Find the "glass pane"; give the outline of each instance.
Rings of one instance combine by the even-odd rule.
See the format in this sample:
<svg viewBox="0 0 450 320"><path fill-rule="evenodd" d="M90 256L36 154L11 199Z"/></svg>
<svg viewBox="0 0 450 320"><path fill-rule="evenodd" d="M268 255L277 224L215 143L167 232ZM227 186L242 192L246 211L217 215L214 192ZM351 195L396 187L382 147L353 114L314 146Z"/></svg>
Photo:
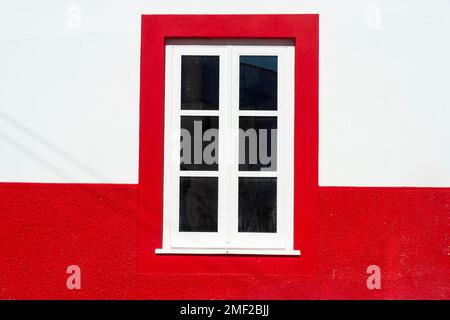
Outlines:
<svg viewBox="0 0 450 320"><path fill-rule="evenodd" d="M240 110L277 110L277 56L240 56L240 95L239 104Z"/></svg>
<svg viewBox="0 0 450 320"><path fill-rule="evenodd" d="M239 232L261 232L276 233L277 229L276 216L276 212L277 186L277 182L276 178L269 178L239 177L239 206L238 229Z"/></svg>
<svg viewBox="0 0 450 320"><path fill-rule="evenodd" d="M239 170L244 171L276 171L277 167L277 117L253 117L241 116L239 119Z"/></svg>
<svg viewBox="0 0 450 320"><path fill-rule="evenodd" d="M218 177L180 177L180 206L179 229L180 232L217 232L218 228L217 224L218 218Z"/></svg>
<svg viewBox="0 0 450 320"><path fill-rule="evenodd" d="M181 77L181 109L186 110L218 110L219 104L219 56L182 56Z"/></svg>
<svg viewBox="0 0 450 320"><path fill-rule="evenodd" d="M201 170L218 171L218 138L219 120L217 116L181 116L181 130L180 138L181 142L180 159L180 170Z"/></svg>

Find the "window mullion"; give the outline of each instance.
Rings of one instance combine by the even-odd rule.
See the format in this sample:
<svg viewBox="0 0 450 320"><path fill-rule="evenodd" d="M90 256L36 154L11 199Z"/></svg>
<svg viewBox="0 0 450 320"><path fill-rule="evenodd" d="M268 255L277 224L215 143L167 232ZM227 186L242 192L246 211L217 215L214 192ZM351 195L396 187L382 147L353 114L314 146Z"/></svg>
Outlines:
<svg viewBox="0 0 450 320"><path fill-rule="evenodd" d="M232 163L233 147L233 138L231 134L233 131L233 90L234 90L232 81L233 75L233 69L231 56L232 50L231 46L227 46L225 55L226 65L226 89L224 93L226 97L226 104L223 109L223 118L225 132L224 133L226 143L224 150L225 154L223 168L225 174L223 176L226 188L225 192L226 196L226 202L223 214L225 214L225 246L228 247L231 239L232 225L233 225L232 220L233 216L232 213L233 209L232 174L233 168Z"/></svg>
<svg viewBox="0 0 450 320"><path fill-rule="evenodd" d="M229 135L230 140L229 183L230 188L229 211L229 246L236 246L236 239L238 216L238 184L239 146L239 116L238 112L239 96L239 67L238 58L239 48L235 46L229 48L230 74L229 80L230 86L230 105L229 109L230 129Z"/></svg>

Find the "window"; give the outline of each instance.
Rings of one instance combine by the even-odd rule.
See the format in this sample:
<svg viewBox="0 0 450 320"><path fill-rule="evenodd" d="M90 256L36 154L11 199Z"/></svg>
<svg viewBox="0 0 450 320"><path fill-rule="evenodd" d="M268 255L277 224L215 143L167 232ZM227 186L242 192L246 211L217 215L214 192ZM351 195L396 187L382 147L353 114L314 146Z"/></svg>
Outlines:
<svg viewBox="0 0 450 320"><path fill-rule="evenodd" d="M299 255L299 251L293 249L294 117L294 45L289 41L233 41L221 42L205 41L173 40L166 43L164 150L163 248L157 249L155 253L220 254L250 254Z"/></svg>

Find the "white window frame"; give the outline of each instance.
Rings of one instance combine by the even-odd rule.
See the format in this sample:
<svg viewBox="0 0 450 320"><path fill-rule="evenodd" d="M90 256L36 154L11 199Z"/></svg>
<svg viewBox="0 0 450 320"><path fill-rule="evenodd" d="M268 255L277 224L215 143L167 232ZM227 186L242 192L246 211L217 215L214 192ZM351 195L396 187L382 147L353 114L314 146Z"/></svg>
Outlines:
<svg viewBox="0 0 450 320"><path fill-rule="evenodd" d="M293 198L294 172L294 75L295 47L290 41L280 40L265 41L261 40L231 40L225 41L203 40L172 40L166 43L165 50L166 59L165 70L164 188L163 213L163 248L154 250L158 254L247 254L270 255L300 255L300 251L293 248L294 218ZM277 233L238 233L238 177L277 177ZM179 179L184 176L218 177L218 232L179 232ZM278 57L278 85L277 89L278 109L273 111L262 111L239 110L239 55L270 55ZM181 116L219 116L219 171L180 171L180 122ZM276 116L278 132L277 153L277 171L238 171L239 157L239 116ZM181 55L210 55L219 56L219 110L181 110Z"/></svg>

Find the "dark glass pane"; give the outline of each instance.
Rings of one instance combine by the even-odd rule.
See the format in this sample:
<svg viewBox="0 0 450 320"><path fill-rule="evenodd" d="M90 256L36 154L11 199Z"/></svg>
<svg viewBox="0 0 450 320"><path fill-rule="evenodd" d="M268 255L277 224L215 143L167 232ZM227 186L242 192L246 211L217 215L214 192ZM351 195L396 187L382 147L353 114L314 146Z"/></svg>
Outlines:
<svg viewBox="0 0 450 320"><path fill-rule="evenodd" d="M277 167L277 117L253 117L241 116L239 119L239 125L240 129L239 136L239 170L244 171L276 171Z"/></svg>
<svg viewBox="0 0 450 320"><path fill-rule="evenodd" d="M181 134L180 138L181 142L180 159L180 170L201 170L218 171L218 136L219 120L217 116L181 116Z"/></svg>
<svg viewBox="0 0 450 320"><path fill-rule="evenodd" d="M276 233L277 229L276 216L276 210L277 206L276 202L277 194L277 182L276 178L269 178L239 177L239 203L238 232L265 232Z"/></svg>
<svg viewBox="0 0 450 320"><path fill-rule="evenodd" d="M241 110L277 110L277 56L240 56L240 93L239 106Z"/></svg>
<svg viewBox="0 0 450 320"><path fill-rule="evenodd" d="M180 206L179 229L180 232L217 232L218 202L218 177L180 177Z"/></svg>
<svg viewBox="0 0 450 320"><path fill-rule="evenodd" d="M219 106L219 56L182 56L181 77L181 109L186 110L217 110Z"/></svg>

